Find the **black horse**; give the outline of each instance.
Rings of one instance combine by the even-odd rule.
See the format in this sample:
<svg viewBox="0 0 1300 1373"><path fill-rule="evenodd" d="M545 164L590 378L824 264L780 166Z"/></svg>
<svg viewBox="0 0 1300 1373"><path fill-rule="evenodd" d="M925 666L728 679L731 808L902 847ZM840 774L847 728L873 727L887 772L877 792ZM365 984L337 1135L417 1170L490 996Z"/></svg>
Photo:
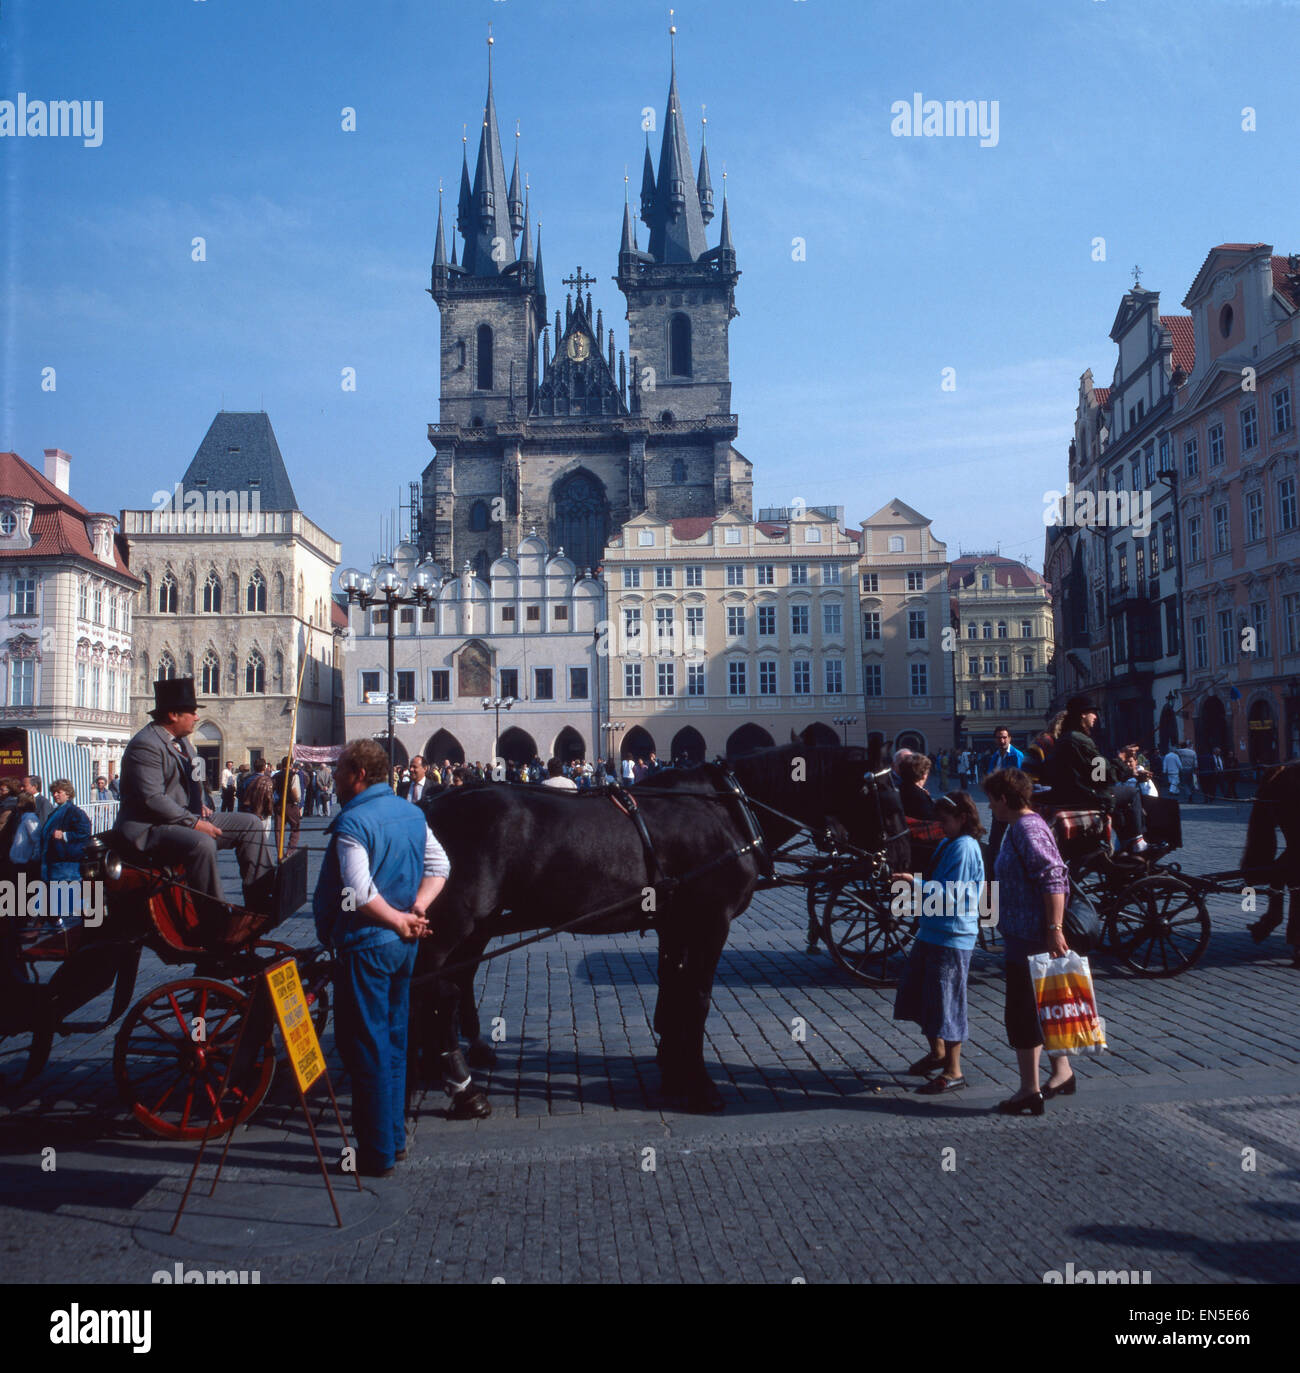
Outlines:
<svg viewBox="0 0 1300 1373"><path fill-rule="evenodd" d="M694 1110L721 1110L722 1099L707 1075L702 1048L715 971L733 919L745 910L761 878L770 871L770 853L804 826L821 832L837 820L850 834L879 834L875 804L865 793L860 752L793 743L737 758L729 765L754 807L730 788L728 768L718 764L658 772L629 790L651 841L647 845L633 820L604 790L572 794L547 788L502 785L444 791L421 803L429 823L450 857L451 877L430 913L433 933L421 946L414 989L412 1046L441 1058L456 1114L485 1114L485 1101L466 1082L468 1070L458 1048L457 1011L468 1039L479 1035L472 989L475 964L492 938L564 925L591 910L607 913L578 927L579 934L606 934L653 928L659 933L659 991L654 1019L663 1092Z"/></svg>
<svg viewBox="0 0 1300 1373"><path fill-rule="evenodd" d="M1245 881L1267 886L1270 891L1267 912L1249 928L1256 942L1262 942L1270 932L1282 923L1285 890L1291 890L1290 915L1285 936L1293 951L1295 965L1300 968L1300 763L1289 763L1269 770L1263 775L1249 814L1246 842L1242 860L1242 874ZM1282 832L1286 845L1281 857L1277 856L1277 829Z"/></svg>

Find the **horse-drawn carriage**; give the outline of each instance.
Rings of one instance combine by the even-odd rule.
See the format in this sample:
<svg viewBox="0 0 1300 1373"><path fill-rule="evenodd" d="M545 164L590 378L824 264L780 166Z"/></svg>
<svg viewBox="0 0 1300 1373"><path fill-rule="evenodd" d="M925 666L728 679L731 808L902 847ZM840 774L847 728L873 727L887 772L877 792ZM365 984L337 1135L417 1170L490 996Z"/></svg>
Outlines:
<svg viewBox="0 0 1300 1373"><path fill-rule="evenodd" d="M83 881L103 884L89 921L12 943L0 1016L0 1037L30 1037L20 1083L28 1083L44 1069L56 1034L95 1033L124 1017L114 1040L113 1069L117 1088L136 1120L154 1135L170 1139L199 1139L207 1129L221 1135L249 1117L267 1093L275 1064L270 1038L244 1055L223 1097L221 1087L250 997L251 981L277 959L294 955L319 1030L328 1012L328 967L318 949L303 953L266 936L303 903L306 893L306 851L293 852L277 869L268 914L213 902L184 885L184 869L145 864L133 850L117 848L112 834L94 837L82 866ZM187 967L190 974L163 982L131 1005L142 952L148 949L169 968ZM111 989L112 1002L104 1018L75 1022L71 1016Z"/></svg>

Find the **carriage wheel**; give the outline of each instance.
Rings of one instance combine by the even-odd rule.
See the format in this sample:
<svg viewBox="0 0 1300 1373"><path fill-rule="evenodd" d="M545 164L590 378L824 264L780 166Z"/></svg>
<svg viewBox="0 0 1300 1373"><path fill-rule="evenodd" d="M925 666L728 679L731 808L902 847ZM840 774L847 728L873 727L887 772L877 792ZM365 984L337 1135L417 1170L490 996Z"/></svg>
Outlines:
<svg viewBox="0 0 1300 1373"><path fill-rule="evenodd" d="M831 885L823 913L823 937L835 963L857 981L869 986L888 986L897 981L915 930L915 919L909 914L900 916L893 913L891 896L870 878L849 877Z"/></svg>
<svg viewBox="0 0 1300 1373"><path fill-rule="evenodd" d="M114 1076L123 1099L139 1122L152 1133L166 1139L199 1140L210 1126L215 1138L249 1117L265 1096L274 1070L274 1051L269 1039L246 1059L247 1067L217 1100L250 998L234 986L201 977L168 983L153 990L132 1008L115 1039ZM195 1041L191 1035L197 1018L203 1021L203 1040Z"/></svg>
<svg viewBox="0 0 1300 1373"><path fill-rule="evenodd" d="M1133 972L1146 977L1172 977L1196 964L1208 945L1210 935L1210 919L1203 897L1179 879L1159 875L1138 880L1112 900L1107 922L1111 935L1111 945Z"/></svg>
<svg viewBox="0 0 1300 1373"><path fill-rule="evenodd" d="M806 952L811 954L816 952L821 926L818 909L830 890L824 881L810 878L806 885L807 926L807 941Z"/></svg>
<svg viewBox="0 0 1300 1373"><path fill-rule="evenodd" d="M298 964L299 975L311 1018L318 1037L322 1035L327 1024L330 1004L327 976L319 979L320 986L313 985L313 980L301 960L301 951L286 943L270 939L258 939L249 947L253 954L268 961L275 961L285 957L293 957Z"/></svg>

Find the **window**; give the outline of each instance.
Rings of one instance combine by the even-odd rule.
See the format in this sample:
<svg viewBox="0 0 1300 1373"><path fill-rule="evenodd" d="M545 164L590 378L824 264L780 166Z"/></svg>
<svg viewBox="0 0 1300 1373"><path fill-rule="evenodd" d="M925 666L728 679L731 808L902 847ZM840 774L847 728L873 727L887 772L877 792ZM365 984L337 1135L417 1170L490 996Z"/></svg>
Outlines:
<svg viewBox="0 0 1300 1373"><path fill-rule="evenodd" d="M502 606L500 609L500 616L502 624L511 624L515 623L516 617L516 608L513 606Z"/></svg>
<svg viewBox="0 0 1300 1373"><path fill-rule="evenodd" d="M399 624L415 624L415 611L414 607L405 607L400 609L399 616Z"/></svg>
<svg viewBox="0 0 1300 1373"><path fill-rule="evenodd" d="M790 586L805 586L809 584L807 563L791 563L790 568Z"/></svg>
<svg viewBox="0 0 1300 1373"><path fill-rule="evenodd" d="M1291 401L1289 387L1282 387L1275 391L1272 396L1273 429L1275 434L1284 434L1289 432L1292 426Z"/></svg>
<svg viewBox="0 0 1300 1373"><path fill-rule="evenodd" d="M158 610L159 614L177 614L178 602L178 590L176 581L172 573L167 573L159 583Z"/></svg>
<svg viewBox="0 0 1300 1373"><path fill-rule="evenodd" d="M17 526L17 521L15 516L11 513L7 511L0 514L0 536L6 537L11 537L15 533Z"/></svg>
<svg viewBox="0 0 1300 1373"><path fill-rule="evenodd" d="M843 694L843 661L838 659L824 659L824 672L825 694L829 696L837 696Z"/></svg>
<svg viewBox="0 0 1300 1373"><path fill-rule="evenodd" d="M1193 436L1184 441L1184 466L1185 476L1192 477L1197 475L1199 468L1198 445L1197 437Z"/></svg>
<svg viewBox="0 0 1300 1373"><path fill-rule="evenodd" d="M726 526L724 534L724 543L728 545L739 545L741 542L741 531L739 527L735 526Z"/></svg>
<svg viewBox="0 0 1300 1373"><path fill-rule="evenodd" d="M1250 604L1250 622L1255 631L1255 640L1254 655L1262 660L1271 656L1269 629L1268 603L1264 601L1257 601Z"/></svg>
<svg viewBox="0 0 1300 1373"><path fill-rule="evenodd" d="M995 669L995 659L993 655L986 655L983 660L984 668L984 672L986 676L990 676L994 675Z"/></svg>
<svg viewBox="0 0 1300 1373"><path fill-rule="evenodd" d="M742 637L745 632L745 612L744 607L730 606L726 608L727 633L728 637Z"/></svg>
<svg viewBox="0 0 1300 1373"><path fill-rule="evenodd" d="M1168 474L1170 470L1170 440L1166 437L1162 437L1160 441L1160 453L1159 472ZM1149 473L1148 482L1152 479Z"/></svg>
<svg viewBox="0 0 1300 1373"><path fill-rule="evenodd" d="M1189 561L1194 563L1200 561L1202 557L1202 543L1201 516L1192 516L1188 518L1187 531L1187 553Z"/></svg>
<svg viewBox="0 0 1300 1373"><path fill-rule="evenodd" d="M34 703L34 690L35 660L30 658L10 659L9 668L9 705L31 707Z"/></svg>
<svg viewBox="0 0 1300 1373"><path fill-rule="evenodd" d="M774 573L774 565L770 564L759 564L756 569L756 584L759 586L771 586L775 585Z"/></svg>
<svg viewBox="0 0 1300 1373"><path fill-rule="evenodd" d="M746 676L746 663L742 661L733 661L728 664L728 690L730 697L743 696L747 694Z"/></svg>
<svg viewBox="0 0 1300 1373"><path fill-rule="evenodd" d="M674 632L674 613L672 607L656 607L655 612L657 647L661 650L671 645Z"/></svg>
<svg viewBox="0 0 1300 1373"><path fill-rule="evenodd" d="M525 607L525 620L529 623L540 623L541 618L539 605L530 605Z"/></svg>
<svg viewBox="0 0 1300 1373"><path fill-rule="evenodd" d="M1300 593L1288 593L1283 596L1282 601L1284 633L1284 652L1289 655L1300 652Z"/></svg>
<svg viewBox="0 0 1300 1373"><path fill-rule="evenodd" d="M758 667L758 691L760 696L772 696L777 694L777 664L775 660L760 660Z"/></svg>
<svg viewBox="0 0 1300 1373"><path fill-rule="evenodd" d="M214 569L209 573L204 584L202 598L203 613L220 613L222 609L222 584Z"/></svg>
<svg viewBox="0 0 1300 1373"><path fill-rule="evenodd" d="M671 662L658 662L657 667L657 695L661 697L671 697L675 695L675 664Z"/></svg>
<svg viewBox="0 0 1300 1373"><path fill-rule="evenodd" d="M1008 675L1010 670L1010 662L1009 655L1002 654L998 656L998 671L999 675Z"/></svg>
<svg viewBox="0 0 1300 1373"><path fill-rule="evenodd" d="M701 663L689 663L687 667L687 695L702 697L706 694L706 688L705 665Z"/></svg>
<svg viewBox="0 0 1300 1373"><path fill-rule="evenodd" d="M969 710L973 712L978 711L980 707L981 698L979 692L971 692L969 695Z"/></svg>
<svg viewBox="0 0 1300 1373"><path fill-rule="evenodd" d="M1191 634L1194 666L1199 669L1204 669L1208 667L1208 650L1207 623L1204 615L1191 618Z"/></svg>
<svg viewBox="0 0 1300 1373"><path fill-rule="evenodd" d="M108 628L117 629L119 621L118 614L118 597L110 594L108 602Z"/></svg>
<svg viewBox="0 0 1300 1373"><path fill-rule="evenodd" d="M997 624L997 638L1004 639L1008 638L1008 623L1000 620Z"/></svg>
<svg viewBox="0 0 1300 1373"><path fill-rule="evenodd" d="M1239 414L1239 418L1241 437L1241 447L1243 452L1254 448L1258 445L1258 428L1257 407L1253 404L1243 407Z"/></svg>
<svg viewBox="0 0 1300 1373"><path fill-rule="evenodd" d="M416 700L415 685L415 672L411 670L400 670L396 672L397 690L397 700L401 702L412 702Z"/></svg>
<svg viewBox="0 0 1300 1373"><path fill-rule="evenodd" d="M486 324L479 324L476 334L476 358L477 364L476 389L486 391L493 390L493 335L490 326Z"/></svg>
<svg viewBox="0 0 1300 1373"><path fill-rule="evenodd" d="M1131 463L1131 474L1130 490L1135 491L1139 490L1141 485L1140 462L1135 458Z"/></svg>
<svg viewBox="0 0 1300 1373"><path fill-rule="evenodd" d="M177 674L175 661L169 652L164 652L159 661L157 680L170 680L175 678Z"/></svg>
<svg viewBox="0 0 1300 1373"><path fill-rule="evenodd" d="M250 655L246 662L245 671L245 693L250 694L264 694L266 690L265 675L265 663L259 651L255 649Z"/></svg>
<svg viewBox="0 0 1300 1373"><path fill-rule="evenodd" d="M78 588L78 618L84 621L89 618L88 605L88 585L84 582L80 582Z"/></svg>
<svg viewBox="0 0 1300 1373"><path fill-rule="evenodd" d="M104 592L102 586L95 586L92 592L92 619L95 624L103 624L103 612Z"/></svg>
<svg viewBox="0 0 1300 1373"><path fill-rule="evenodd" d="M984 572L980 574L980 589L989 591L992 587L992 579L990 573Z"/></svg>
<svg viewBox="0 0 1300 1373"><path fill-rule="evenodd" d="M1213 547L1216 554L1227 553L1230 548L1229 521L1229 506L1225 503L1214 506L1212 511L1213 525Z"/></svg>
<svg viewBox="0 0 1300 1373"><path fill-rule="evenodd" d="M889 536L888 543L888 551L891 553L901 553L905 551L904 542L904 538L899 534L894 536Z"/></svg>
<svg viewBox="0 0 1300 1373"><path fill-rule="evenodd" d="M792 605L791 610L791 632L793 636L807 636L810 632L810 608L806 605Z"/></svg>
<svg viewBox="0 0 1300 1373"><path fill-rule="evenodd" d="M811 694L811 662L803 659L797 659L792 662L792 692L798 696L806 696Z"/></svg>
<svg viewBox="0 0 1300 1373"><path fill-rule="evenodd" d="M656 566L655 571L655 584L657 588L670 588L674 585L673 576L673 568L670 566Z"/></svg>
<svg viewBox="0 0 1300 1373"><path fill-rule="evenodd" d="M655 535L653 530L643 529L638 532L638 546L647 547L651 547L655 546Z"/></svg>
<svg viewBox="0 0 1300 1373"><path fill-rule="evenodd" d="M842 632L842 607L836 603L823 605L823 633L828 636L840 636Z"/></svg>
<svg viewBox="0 0 1300 1373"><path fill-rule="evenodd" d="M744 566L739 564L728 564L726 571L726 585L730 587L739 587L745 585L744 572Z"/></svg>
<svg viewBox="0 0 1300 1373"><path fill-rule="evenodd" d="M1024 654L1022 657L1022 671L1027 674L1034 673L1034 654Z"/></svg>
<svg viewBox="0 0 1300 1373"><path fill-rule="evenodd" d="M87 703L86 699L87 685L87 663L79 660L76 664L75 677L75 703L78 708L85 708Z"/></svg>
<svg viewBox="0 0 1300 1373"><path fill-rule="evenodd" d="M554 674L552 668L533 668L533 700L538 701L550 701L554 699Z"/></svg>
<svg viewBox="0 0 1300 1373"><path fill-rule="evenodd" d="M1224 433L1222 424L1216 424L1208 429L1209 459L1209 466L1213 468L1222 465L1225 460Z"/></svg>
<svg viewBox="0 0 1300 1373"><path fill-rule="evenodd" d="M815 525L805 528L805 544L817 544L822 542L822 529L818 526Z"/></svg>
<svg viewBox="0 0 1300 1373"><path fill-rule="evenodd" d="M679 485L685 483L686 479L686 465L684 459L678 458L673 460L671 471L671 479L674 485Z"/></svg>
<svg viewBox="0 0 1300 1373"><path fill-rule="evenodd" d="M992 622L983 622L981 628L982 634L982 638L987 640L993 638Z"/></svg>
<svg viewBox="0 0 1300 1373"><path fill-rule="evenodd" d="M1234 632L1231 610L1220 610L1217 614L1217 623L1219 646L1219 659L1220 665L1230 665L1234 660Z"/></svg>
<svg viewBox="0 0 1300 1373"><path fill-rule="evenodd" d="M642 696L642 669L640 663L624 663L624 696L631 698L638 698Z"/></svg>
<svg viewBox="0 0 1300 1373"><path fill-rule="evenodd" d="M1162 522L1162 548L1164 567L1172 569L1174 562L1174 526L1172 517L1166 517Z"/></svg>
<svg viewBox="0 0 1300 1373"><path fill-rule="evenodd" d="M881 640L881 612L877 610L871 610L863 613L863 636L865 640L876 641Z"/></svg>
<svg viewBox="0 0 1300 1373"><path fill-rule="evenodd" d="M518 699L520 693L519 688L519 670L516 668L500 669L499 676L500 695L504 699Z"/></svg>
<svg viewBox="0 0 1300 1373"><path fill-rule="evenodd" d="M260 570L255 570L249 580L246 592L246 608L249 613L265 612L267 607L267 593L266 582Z"/></svg>
<svg viewBox="0 0 1300 1373"><path fill-rule="evenodd" d="M983 694L983 708L986 710L994 710L995 693L992 691L985 691Z"/></svg>
<svg viewBox="0 0 1300 1373"><path fill-rule="evenodd" d="M380 673L376 671L366 671L361 674L362 684L362 700L365 702L367 695L380 692Z"/></svg>
<svg viewBox="0 0 1300 1373"><path fill-rule="evenodd" d="M200 688L201 692L206 695L214 695L220 692L220 665L216 653L210 650L205 656L201 667Z"/></svg>
<svg viewBox="0 0 1300 1373"><path fill-rule="evenodd" d="M1010 698L1011 694L1009 690L1002 690L998 692L999 709L1005 711L1010 709Z"/></svg>
<svg viewBox="0 0 1300 1373"><path fill-rule="evenodd" d="M878 577L878 573L864 573L862 576L862 589L864 592L875 593L879 591Z"/></svg>
<svg viewBox="0 0 1300 1373"><path fill-rule="evenodd" d="M1257 489L1249 491L1245 494L1246 520L1246 537L1248 542L1261 540L1264 536L1263 503L1263 492Z"/></svg>
<svg viewBox="0 0 1300 1373"><path fill-rule="evenodd" d="M776 622L776 606L772 604L764 604L757 607L757 632L759 636L773 636L777 633Z"/></svg>
<svg viewBox="0 0 1300 1373"><path fill-rule="evenodd" d="M671 376L688 377L692 375L691 323L689 317L681 313L671 316L669 332L669 372Z"/></svg>
<svg viewBox="0 0 1300 1373"><path fill-rule="evenodd" d="M623 567L622 572L622 585L624 589L638 589L641 585L641 567Z"/></svg>
<svg viewBox="0 0 1300 1373"><path fill-rule="evenodd" d="M641 635L641 611L637 608L625 608L623 612L624 624L624 638L635 645Z"/></svg>
<svg viewBox="0 0 1300 1373"><path fill-rule="evenodd" d="M1143 583L1145 579L1145 552L1144 545L1139 541L1135 541L1136 584L1135 589L1139 595L1143 594Z"/></svg>
<svg viewBox="0 0 1300 1373"><path fill-rule="evenodd" d="M883 695L882 668L880 664L866 664L864 668L864 696L878 698Z"/></svg>
<svg viewBox="0 0 1300 1373"><path fill-rule="evenodd" d="M1024 709L1032 711L1035 707L1035 693L1033 689L1028 689L1023 692L1024 700Z"/></svg>
<svg viewBox="0 0 1300 1373"><path fill-rule="evenodd" d="M431 671L430 692L429 698L431 702L446 702L450 700L450 674L448 669Z"/></svg>
<svg viewBox="0 0 1300 1373"><path fill-rule="evenodd" d="M569 667L569 699L574 700L580 700L584 701L589 699L589 670L585 667Z"/></svg>
<svg viewBox="0 0 1300 1373"><path fill-rule="evenodd" d="M704 607L699 606L687 607L685 612L686 626L686 633L688 637L695 638L702 637L704 633Z"/></svg>
<svg viewBox="0 0 1300 1373"><path fill-rule="evenodd" d="M559 623L567 622L568 618L568 607L565 605L558 605L553 608L553 618L554 622Z"/></svg>
<svg viewBox="0 0 1300 1373"><path fill-rule="evenodd" d="M909 591L924 591L924 573L920 571L907 571L906 578L906 589Z"/></svg>
<svg viewBox="0 0 1300 1373"><path fill-rule="evenodd" d="M703 583L703 567L699 565L690 565L685 568L685 586L689 588L694 587L702 587Z"/></svg>
<svg viewBox="0 0 1300 1373"><path fill-rule="evenodd" d="M968 655L967 661L968 665L968 675L974 677L979 675L980 669L980 660L978 656L974 655Z"/></svg>
<svg viewBox="0 0 1300 1373"><path fill-rule="evenodd" d="M823 585L832 585L836 586L841 585L841 570L838 563L827 563L823 565L822 577Z"/></svg>
<svg viewBox="0 0 1300 1373"><path fill-rule="evenodd" d="M1025 619L1020 622L1021 638L1030 638L1034 637L1033 632L1033 624L1031 620Z"/></svg>
<svg viewBox="0 0 1300 1373"><path fill-rule="evenodd" d="M925 640L927 636L927 612L922 609L913 609L908 611L908 639L912 641Z"/></svg>
<svg viewBox="0 0 1300 1373"><path fill-rule="evenodd" d="M1278 526L1279 532L1288 532L1297 529L1297 485L1295 477L1284 477L1277 482Z"/></svg>
<svg viewBox="0 0 1300 1373"><path fill-rule="evenodd" d="M979 636L979 626L974 622L968 622L967 627L967 637L970 639L977 639Z"/></svg>
<svg viewBox="0 0 1300 1373"><path fill-rule="evenodd" d="M924 663L912 663L910 667L910 694L914 697L924 697L928 695L928 665Z"/></svg>

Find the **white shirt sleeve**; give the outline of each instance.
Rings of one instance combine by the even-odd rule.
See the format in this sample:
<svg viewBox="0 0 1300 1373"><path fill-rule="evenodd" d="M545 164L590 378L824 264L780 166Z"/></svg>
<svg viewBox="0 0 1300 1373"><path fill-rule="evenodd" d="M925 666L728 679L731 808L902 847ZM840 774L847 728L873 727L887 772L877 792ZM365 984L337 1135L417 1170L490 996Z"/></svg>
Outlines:
<svg viewBox="0 0 1300 1373"><path fill-rule="evenodd" d="M450 859L430 829L426 836L424 863L424 877L450 877Z"/></svg>
<svg viewBox="0 0 1300 1373"><path fill-rule="evenodd" d="M341 834L337 836L341 880L342 886L354 893L355 906L360 909L380 894L374 884L369 864L369 856L363 844L353 836Z"/></svg>

